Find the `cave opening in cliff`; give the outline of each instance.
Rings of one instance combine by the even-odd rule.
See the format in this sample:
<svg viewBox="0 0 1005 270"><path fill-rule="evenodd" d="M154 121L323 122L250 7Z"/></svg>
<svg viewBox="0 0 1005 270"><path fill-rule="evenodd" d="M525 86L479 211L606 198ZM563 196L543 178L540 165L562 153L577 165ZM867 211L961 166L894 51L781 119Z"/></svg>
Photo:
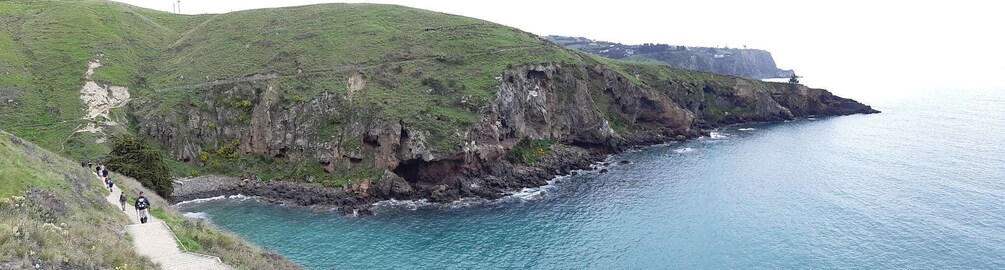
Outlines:
<svg viewBox="0 0 1005 270"><path fill-rule="evenodd" d="M527 70L527 78L530 79L544 80L546 79L546 75L544 71L531 70Z"/></svg>
<svg viewBox="0 0 1005 270"><path fill-rule="evenodd" d="M462 174L461 162L456 160L449 160L427 161L413 159L401 163L391 171L400 177L411 183L421 182L428 183L442 183Z"/></svg>
<svg viewBox="0 0 1005 270"><path fill-rule="evenodd" d="M375 139L371 140L368 140L370 139L364 137L363 141L362 139L362 144L370 148L377 148L380 146L379 141Z"/></svg>
<svg viewBox="0 0 1005 270"><path fill-rule="evenodd" d="M350 163L351 164L356 165L362 163L363 159L358 157L354 157L345 155L342 156L347 159Z"/></svg>

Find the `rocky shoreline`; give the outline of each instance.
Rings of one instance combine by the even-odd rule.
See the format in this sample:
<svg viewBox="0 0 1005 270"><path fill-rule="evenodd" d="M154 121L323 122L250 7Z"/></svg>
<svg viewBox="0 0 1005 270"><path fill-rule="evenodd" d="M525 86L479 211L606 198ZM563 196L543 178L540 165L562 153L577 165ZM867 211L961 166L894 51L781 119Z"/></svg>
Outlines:
<svg viewBox="0 0 1005 270"><path fill-rule="evenodd" d="M494 171L479 182L493 183L492 192L473 193L475 196L461 196L460 192L471 192L463 187L456 188L445 188L434 192L428 197L419 196L409 183L391 171L385 171L380 179L366 186L356 185L338 188L325 186L321 184L284 181L265 181L227 176L203 176L175 180L171 201L174 203L225 196L241 195L258 197L267 202L283 205L295 205L323 211L333 210L343 214L370 214L375 203L388 200L424 199L436 203L448 203L470 198L498 199L524 188L535 188L544 186L555 177L573 175L579 170L596 171L604 174L613 162L605 161L612 155L631 149L673 142L679 142L709 135L708 130L685 137L665 137L661 139L638 140L633 144L615 148L588 148L559 144L553 145L548 154L532 165L520 165ZM486 190L479 187L474 190Z"/></svg>
<svg viewBox="0 0 1005 270"><path fill-rule="evenodd" d="M330 187L317 183L282 181L265 181L227 176L204 176L175 180L171 203L225 196L243 195L258 197L269 203L300 206L323 211L336 211L342 214L370 214L377 202L391 200L413 200L424 199L434 203L448 203L471 198L498 199L524 188L535 188L548 185L548 181L560 176L575 175L577 170L587 170L605 174L612 161L605 161L612 155L632 149L674 142L681 142L710 135L710 129L679 136L640 136L636 138L626 138L626 144L616 147L583 147L564 144L551 145L548 153L535 163L516 165L509 163L499 163L479 176L465 176L454 186L449 187L441 186L436 190L421 193L409 182L394 172L386 170L380 179L343 187ZM718 125L718 128L745 124L776 123L781 121L753 121L749 122ZM848 115L861 112L838 112L834 116ZM477 186L487 182L490 186Z"/></svg>
<svg viewBox="0 0 1005 270"><path fill-rule="evenodd" d="M321 210L333 210L345 214L355 213L360 214L372 213L373 204L381 201L392 200L424 199L437 203L447 203L468 198L498 199L520 189L546 186L549 180L559 176L575 174L577 170L599 170L606 173L606 169L594 168L593 164L601 164L610 155L630 148L625 147L616 151L591 151L587 149L566 145L554 145L549 154L533 165L515 166L504 175L499 174L488 176L485 182L493 183L492 192L479 192L472 196L460 196L461 188L445 188L432 192L430 197L419 196L409 183L391 171L385 171L379 180L367 184L342 187L329 187L322 184L284 181L265 181L227 176L204 176L175 180L171 201L175 203L224 196L242 195L259 197L267 202L285 205L295 205Z"/></svg>
<svg viewBox="0 0 1005 270"><path fill-rule="evenodd" d="M177 181L175 201L235 194L258 196L272 202L338 210L344 213L367 213L375 202L387 200L426 200L432 203L449 203L465 198L497 199L510 192L547 185L549 179L581 169L630 148L686 140L708 135L710 130L730 125L783 121L808 117L879 113L870 107L850 99L838 97L827 91L796 84L756 83L736 78L687 84L670 81L658 88L634 82L620 73L602 66L572 67L550 64L516 67L503 71L495 101L481 108L479 120L465 128L460 142L447 150L430 147L433 132L419 129L405 122L381 118L355 119L357 123L346 125L341 137L359 139L359 144L345 145L344 139L328 143L305 140L289 142L280 138L311 137L292 134L316 127L321 116L310 114L311 121L296 124L277 116L291 111L267 102L261 103L253 111L263 110L260 124L234 126L230 131L234 150L296 161L321 167L329 174L341 169L370 166L383 174L353 181L342 187L327 187L302 176L276 181L237 180L222 178L194 181ZM196 138L201 134L175 134L187 129L171 127L176 132L162 133L153 128L140 133L163 137L158 140L175 147L181 161L188 160L201 144L193 141L183 143L173 138ZM203 137L209 146L220 137L211 134ZM233 88L227 91L252 91L257 88ZM271 121L292 126L275 128ZM318 104L330 104L332 100L317 100ZM147 119L150 123L164 122Z"/></svg>

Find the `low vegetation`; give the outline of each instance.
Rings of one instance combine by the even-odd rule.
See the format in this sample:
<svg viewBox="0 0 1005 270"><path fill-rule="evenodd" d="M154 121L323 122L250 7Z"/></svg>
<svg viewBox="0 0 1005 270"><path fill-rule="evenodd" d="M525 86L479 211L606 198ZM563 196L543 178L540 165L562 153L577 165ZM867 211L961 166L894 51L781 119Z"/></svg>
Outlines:
<svg viewBox="0 0 1005 270"><path fill-rule="evenodd" d="M107 204L103 198L104 190L91 172L73 162L60 157L5 132L0 132L0 178L4 182L0 187L0 269L31 269L35 268L56 269L144 269L157 268L150 261L137 255L122 226L128 223L126 217Z"/></svg>
<svg viewBox="0 0 1005 270"><path fill-rule="evenodd" d="M508 157L511 162L525 164L532 164L537 162L542 157L548 154L550 148L554 141L545 139L541 140L526 139L517 144L510 152Z"/></svg>
<svg viewBox="0 0 1005 270"><path fill-rule="evenodd" d="M123 226L131 223L119 210L104 200L108 192L89 169L83 168L76 162L65 159L10 134L0 131L0 179L6 181L0 187L0 234L0 269L154 269L159 268L147 259L136 254ZM154 215L168 224L188 250L220 257L224 262L238 269L296 269L300 267L277 254L254 246L234 235L217 229L205 221L188 219L169 207L164 198L151 194ZM115 174L116 183L133 198L139 191L154 194L134 179Z"/></svg>

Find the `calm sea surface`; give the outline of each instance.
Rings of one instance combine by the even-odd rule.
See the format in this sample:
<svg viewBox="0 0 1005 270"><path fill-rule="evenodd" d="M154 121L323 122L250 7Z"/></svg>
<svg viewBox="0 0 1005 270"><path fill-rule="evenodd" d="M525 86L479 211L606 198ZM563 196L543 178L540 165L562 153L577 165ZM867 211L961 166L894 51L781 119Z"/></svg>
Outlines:
<svg viewBox="0 0 1005 270"><path fill-rule="evenodd" d="M380 207L377 216L348 217L262 203L252 199L227 199L178 205L192 216L208 217L219 226L266 248L270 248L311 269L359 269L524 268L547 269L790 268L940 269L953 268L1005 269L1005 91L928 91L872 103L883 114L809 119L784 123L724 128L711 137L678 144L659 146L613 156L611 161L631 160L630 164L612 166L607 174L586 173L557 179L545 188L525 191L499 201L434 205L412 202L390 203Z"/></svg>

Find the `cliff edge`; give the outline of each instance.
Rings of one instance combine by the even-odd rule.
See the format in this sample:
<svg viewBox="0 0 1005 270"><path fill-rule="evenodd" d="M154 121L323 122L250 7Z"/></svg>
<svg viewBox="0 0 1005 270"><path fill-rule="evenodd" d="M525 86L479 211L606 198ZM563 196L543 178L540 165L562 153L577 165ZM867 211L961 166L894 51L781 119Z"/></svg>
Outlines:
<svg viewBox="0 0 1005 270"><path fill-rule="evenodd" d="M164 151L174 176L222 175L250 179L231 191L307 205L333 205L345 210L360 210L377 201L388 199L425 199L445 203L464 197L496 198L511 190L542 185L553 176L569 172L625 148L697 137L716 127L729 124L789 120L797 117L877 112L867 106L820 89L682 69L659 64L613 60L562 47L533 34L477 19L393 5L357 4L327 4L191 16L160 12L107 1L42 2L2 1L0 36L4 77L0 77L5 106L0 106L0 127L68 157L95 160L108 152L108 136L133 133L156 142Z"/></svg>
<svg viewBox="0 0 1005 270"><path fill-rule="evenodd" d="M607 58L639 62L658 63L680 68L757 79L780 78L789 78L795 73L791 70L785 70L778 68L770 52L757 49L719 48L648 43L637 45L629 45L613 42L594 40L587 38L550 35L545 37L550 41L563 46Z"/></svg>

